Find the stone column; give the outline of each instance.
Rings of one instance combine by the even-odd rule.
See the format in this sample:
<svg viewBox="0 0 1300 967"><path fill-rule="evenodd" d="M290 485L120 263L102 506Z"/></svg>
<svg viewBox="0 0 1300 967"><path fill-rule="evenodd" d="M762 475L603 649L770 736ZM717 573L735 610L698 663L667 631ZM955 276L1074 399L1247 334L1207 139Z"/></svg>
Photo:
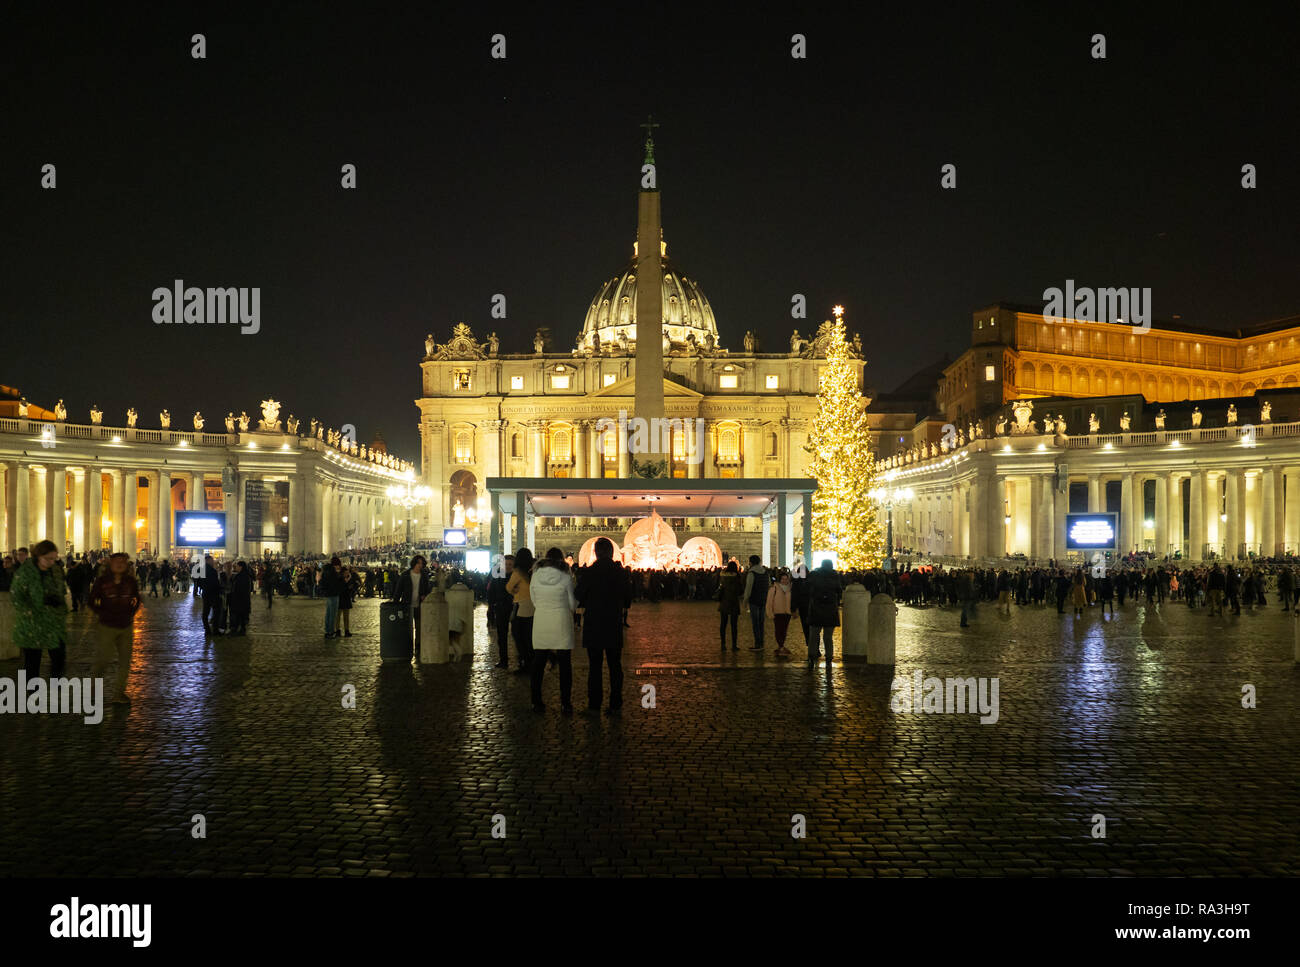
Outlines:
<svg viewBox="0 0 1300 967"><path fill-rule="evenodd" d="M33 542L30 524L30 481L28 468L20 462L16 461L10 464L8 485L12 492L12 496L9 501L12 507L11 522L9 527L10 545L13 549L23 546L30 547Z"/></svg>
<svg viewBox="0 0 1300 967"><path fill-rule="evenodd" d="M102 527L103 509L102 476L99 468L94 466L86 466L83 473L84 486L83 491L83 515L86 525L83 550L100 550L102 546Z"/></svg>
<svg viewBox="0 0 1300 967"><path fill-rule="evenodd" d="M1292 468L1287 468L1284 475L1285 529L1285 535L1284 540L1288 550L1296 554L1300 549L1300 469Z"/></svg>
<svg viewBox="0 0 1300 967"><path fill-rule="evenodd" d="M619 479L628 479L631 475L631 458L628 435L624 428L616 427L615 431L618 438L618 457Z"/></svg>
<svg viewBox="0 0 1300 967"><path fill-rule="evenodd" d="M288 514L289 518L287 543L285 547L286 553L292 555L302 554L303 550L302 546L304 538L304 522L300 507L302 490L300 470L296 469L289 474Z"/></svg>
<svg viewBox="0 0 1300 967"><path fill-rule="evenodd" d="M120 513L121 523L119 532L121 539L121 549L127 553L134 559L138 551L137 530L134 525L138 515L138 470L122 470L122 485L120 493L121 505Z"/></svg>
<svg viewBox="0 0 1300 967"><path fill-rule="evenodd" d="M532 477L541 478L546 476L545 437L545 421L537 420L531 423L532 471Z"/></svg>
<svg viewBox="0 0 1300 967"><path fill-rule="evenodd" d="M753 479L762 477L761 456L761 422L756 420L746 420L742 422L743 444L743 477L747 479Z"/></svg>
<svg viewBox="0 0 1300 967"><path fill-rule="evenodd" d="M1035 527L1034 555L1041 564L1055 557L1054 542L1054 529L1055 479L1053 473L1040 474L1036 481L1037 503L1034 519Z"/></svg>
<svg viewBox="0 0 1300 967"><path fill-rule="evenodd" d="M1267 467L1262 470L1259 478L1260 490L1260 554L1264 557L1272 557L1277 551L1276 506L1276 471L1271 467Z"/></svg>
<svg viewBox="0 0 1300 967"><path fill-rule="evenodd" d="M1140 534L1141 521L1134 518L1134 474L1126 473L1121 476L1121 498L1119 520L1119 550L1121 555L1129 553L1135 548L1137 541L1135 535Z"/></svg>
<svg viewBox="0 0 1300 967"><path fill-rule="evenodd" d="M1237 559L1244 532L1242 526L1242 471L1230 468L1225 474L1225 483L1226 511L1227 517L1225 539L1225 557L1229 560Z"/></svg>
<svg viewBox="0 0 1300 967"><path fill-rule="evenodd" d="M303 473L303 489L302 504L305 514L305 535L306 549L308 553L320 553L324 545L323 524L323 499L321 493L322 486L316 479L313 471L309 470ZM386 515L384 521L385 530L388 531L389 519Z"/></svg>
<svg viewBox="0 0 1300 967"><path fill-rule="evenodd" d="M187 510L200 510L205 506L202 491L204 479L202 473L194 472L187 475L185 505Z"/></svg>
<svg viewBox="0 0 1300 967"><path fill-rule="evenodd" d="M235 493L231 495L222 495L226 514L226 540L225 549L228 559L236 559L241 556L242 540L242 524L240 512L240 498L243 488L245 476L241 473L237 473L235 483Z"/></svg>
<svg viewBox="0 0 1300 967"><path fill-rule="evenodd" d="M987 485L978 475L970 480L970 534L969 538L970 554L976 560L989 555L987 533L989 523L985 511Z"/></svg>
<svg viewBox="0 0 1300 967"><path fill-rule="evenodd" d="M150 472L148 476L146 524L145 528L147 545L151 552L156 553L160 543L159 522L159 494L158 473Z"/></svg>
<svg viewBox="0 0 1300 967"><path fill-rule="evenodd" d="M158 482L157 505L157 542L155 546L159 555L163 557L170 556L172 544L171 540L173 528L172 520L171 477L169 471L159 471L157 478Z"/></svg>
<svg viewBox="0 0 1300 967"><path fill-rule="evenodd" d="M1066 517L1069 506L1069 491L1067 482L1066 490L1062 491L1058 488L1054 489L1054 510L1055 517L1054 526L1054 558L1058 561L1063 561L1067 554L1066 543ZM1054 488L1057 475L1055 469L1052 473Z"/></svg>
<svg viewBox="0 0 1300 967"><path fill-rule="evenodd" d="M1156 500L1155 515L1155 551L1158 559L1163 559L1169 552L1169 513L1168 509L1169 483L1169 475L1165 473L1156 474L1156 483L1155 496Z"/></svg>
<svg viewBox="0 0 1300 967"><path fill-rule="evenodd" d="M1280 555L1285 553L1286 511L1284 496L1284 470L1280 468L1271 468L1274 475L1273 524L1274 546L1273 552Z"/></svg>
<svg viewBox="0 0 1300 967"><path fill-rule="evenodd" d="M504 476L504 471L502 464L502 433L504 426L504 422L499 420L492 420L484 424L484 448L481 465L484 472L484 478Z"/></svg>
<svg viewBox="0 0 1300 967"><path fill-rule="evenodd" d="M599 430L593 424L589 437L589 457L588 468L592 478L600 479L604 477L604 440L605 430Z"/></svg>
<svg viewBox="0 0 1300 967"><path fill-rule="evenodd" d="M61 467L50 471L47 475L50 479L50 491L52 515L50 537L58 550L61 557L64 555L67 538L67 516L65 512L67 504L67 477L66 468Z"/></svg>
<svg viewBox="0 0 1300 967"><path fill-rule="evenodd" d="M1168 524L1168 542L1176 547L1181 546L1183 539L1182 488L1182 475L1178 473L1170 473L1168 481L1168 496L1167 500Z"/></svg>
<svg viewBox="0 0 1300 967"><path fill-rule="evenodd" d="M1189 559L1194 560L1203 560L1206 541L1206 511L1205 507L1206 471L1194 468L1189 477Z"/></svg>
<svg viewBox="0 0 1300 967"><path fill-rule="evenodd" d="M1088 513L1097 513L1104 510L1102 479L1100 474L1093 473L1088 475L1087 483L1088 487Z"/></svg>
<svg viewBox="0 0 1300 967"><path fill-rule="evenodd" d="M719 476L716 460L716 424L706 422L705 445L705 450L703 462L703 478L708 479L715 478Z"/></svg>
<svg viewBox="0 0 1300 967"><path fill-rule="evenodd" d="M449 494L449 475L446 469L449 441L446 421L436 420L427 422L427 435L429 450L428 465L429 479L424 482L431 488L432 494L430 500L431 525L436 533L440 533L445 524Z"/></svg>
<svg viewBox="0 0 1300 967"><path fill-rule="evenodd" d="M70 493L70 502L69 529L65 537L72 545L74 553L79 554L85 551L85 532L84 519L85 501L84 497L85 483L84 473L80 467L72 467L67 469L70 476L67 483Z"/></svg>
<svg viewBox="0 0 1300 967"><path fill-rule="evenodd" d="M585 479L591 476L588 466L590 422L586 420L575 420L574 425L573 454L575 465L574 471L576 478Z"/></svg>

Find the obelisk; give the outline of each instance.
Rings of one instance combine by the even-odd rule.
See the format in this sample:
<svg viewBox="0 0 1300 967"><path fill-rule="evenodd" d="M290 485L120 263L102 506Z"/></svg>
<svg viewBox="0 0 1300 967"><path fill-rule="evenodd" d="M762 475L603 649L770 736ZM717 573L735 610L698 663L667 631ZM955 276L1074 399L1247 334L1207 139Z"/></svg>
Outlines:
<svg viewBox="0 0 1300 967"><path fill-rule="evenodd" d="M640 464L665 459L657 423L651 421L664 417L662 275L661 251L662 235L660 204L651 133L655 125L651 119L643 126L647 129L642 185L638 201L638 219L636 273L636 348L634 416L646 420L646 452L633 455Z"/></svg>

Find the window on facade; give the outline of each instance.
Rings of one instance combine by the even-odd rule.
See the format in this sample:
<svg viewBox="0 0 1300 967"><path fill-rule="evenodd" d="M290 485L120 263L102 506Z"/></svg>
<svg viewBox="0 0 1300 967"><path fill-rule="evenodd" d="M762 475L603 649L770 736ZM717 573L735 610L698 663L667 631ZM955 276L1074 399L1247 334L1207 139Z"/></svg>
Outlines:
<svg viewBox="0 0 1300 967"><path fill-rule="evenodd" d="M510 384L512 390L522 390L524 387L524 377L520 375L512 376Z"/></svg>
<svg viewBox="0 0 1300 967"><path fill-rule="evenodd" d="M453 370L452 377L453 390L469 390L471 385L471 375L470 370L464 369Z"/></svg>
<svg viewBox="0 0 1300 967"><path fill-rule="evenodd" d="M768 434L768 441L767 456L774 458L778 456L778 448L779 444L777 435L774 431Z"/></svg>
<svg viewBox="0 0 1300 967"><path fill-rule="evenodd" d="M610 461L617 461L618 457L617 430L610 429L605 432L603 439L603 455L605 460Z"/></svg>
<svg viewBox="0 0 1300 967"><path fill-rule="evenodd" d="M615 373L605 373L603 376L603 386L610 386L616 381L617 377Z"/></svg>
<svg viewBox="0 0 1300 967"><path fill-rule="evenodd" d="M555 462L566 462L572 459L571 435L569 429L556 429L552 437L551 444L551 459Z"/></svg>
<svg viewBox="0 0 1300 967"><path fill-rule="evenodd" d="M740 444L738 428L731 426L720 428L718 438L718 457L720 461L729 462L737 462L740 456L739 448Z"/></svg>
<svg viewBox="0 0 1300 967"><path fill-rule="evenodd" d="M473 461L472 442L472 433L468 430L458 430L455 436L455 459L457 463L469 463Z"/></svg>
<svg viewBox="0 0 1300 967"><path fill-rule="evenodd" d="M985 380L990 382L995 380L995 366L990 364L985 366Z"/></svg>
<svg viewBox="0 0 1300 967"><path fill-rule="evenodd" d="M569 389L571 378L569 374L553 374L551 378L551 385L553 389Z"/></svg>
<svg viewBox="0 0 1300 967"><path fill-rule="evenodd" d="M770 374L766 376L766 389L779 389L779 377L775 374Z"/></svg>
<svg viewBox="0 0 1300 967"><path fill-rule="evenodd" d="M687 448L687 434L678 430L672 434L672 455L674 461L685 461L688 455Z"/></svg>
<svg viewBox="0 0 1300 967"><path fill-rule="evenodd" d="M738 378L737 374L724 374L720 374L719 381L720 388L725 389L735 389L738 385Z"/></svg>
<svg viewBox="0 0 1300 967"><path fill-rule="evenodd" d="M511 435L510 453L512 458L519 458L523 456L521 445L521 439L520 434L516 433Z"/></svg>

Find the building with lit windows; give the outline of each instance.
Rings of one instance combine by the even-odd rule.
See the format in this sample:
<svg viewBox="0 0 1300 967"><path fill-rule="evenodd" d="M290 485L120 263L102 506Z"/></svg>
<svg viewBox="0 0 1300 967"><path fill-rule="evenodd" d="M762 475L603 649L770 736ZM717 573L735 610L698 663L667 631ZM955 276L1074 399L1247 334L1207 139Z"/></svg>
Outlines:
<svg viewBox="0 0 1300 967"><path fill-rule="evenodd" d="M638 247L634 244L632 261L597 288L569 348L552 345L549 327L536 330L533 353L502 353L496 333L476 335L467 324L456 325L445 343L426 337L419 408L423 480L435 492L420 536L437 539L445 527L466 526L485 544L488 509L482 485L489 477L628 478L638 474L638 459L617 424L621 416L638 412ZM660 316L652 365L661 370L663 417L675 423L664 457L666 476L682 479L807 477L805 444L817 406L819 370L824 365L828 323L815 332L795 332L777 352L762 346L746 331L739 347L727 345L700 283L670 259L659 232ZM677 530L714 537L729 553L757 552L760 524L738 517L673 522ZM629 519L539 518L539 542L575 548L589 532L620 536ZM864 363L856 336L854 349L860 385Z"/></svg>

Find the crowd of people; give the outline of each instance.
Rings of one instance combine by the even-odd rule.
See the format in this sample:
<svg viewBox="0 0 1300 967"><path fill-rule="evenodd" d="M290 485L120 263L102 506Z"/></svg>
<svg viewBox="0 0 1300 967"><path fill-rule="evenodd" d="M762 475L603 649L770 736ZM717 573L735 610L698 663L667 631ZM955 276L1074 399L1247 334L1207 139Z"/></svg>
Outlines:
<svg viewBox="0 0 1300 967"><path fill-rule="evenodd" d="M240 560L130 559L126 553L88 552L63 561L50 540L6 555L0 573L0 592L8 592L12 613L0 609L0 658L11 641L20 651L28 678L36 678L47 653L52 677L62 677L66 664L66 612L90 609L97 619L93 676L117 662L112 701L126 702L134 617L144 598L193 594L202 599L201 620L206 635L247 636L254 600L260 595L269 610L277 597L323 598L325 638L352 638L350 614L358 598L383 597L411 607L418 637L419 603L431 590L435 571L442 587L464 582L485 604L500 669L511 668L510 643L514 643L516 672L530 675L533 709L543 712L542 689L548 667L558 671L562 712L572 713L572 652L578 638L590 657L586 715L621 710L623 633L634 601L715 601L718 613L720 650L738 651L742 615L747 615L755 653L765 651L770 620L777 659L793 658L786 640L795 617L801 627L810 669L823 657L829 665L845 589L856 582L873 594L888 593L902 606L953 608L965 628L980 602L992 602L1003 615L1013 608L1051 608L1079 619L1095 606L1103 616L1138 601L1157 609L1171 604L1204 609L1211 616L1265 607L1273 594L1284 612L1296 608L1300 582L1295 560L1185 563L1135 554L1106 565L1080 565L1054 561L948 567L923 561L867 570L837 572L828 560L809 573L803 566L767 568L755 554L744 569L734 557L722 568L670 571L629 569L613 559L613 544L603 538L595 544L596 561L581 568L558 547L536 559L527 547L501 559L491 577L466 570L457 550L414 555L409 567L375 558L373 551L341 555ZM609 688L607 705L604 680L607 667Z"/></svg>

